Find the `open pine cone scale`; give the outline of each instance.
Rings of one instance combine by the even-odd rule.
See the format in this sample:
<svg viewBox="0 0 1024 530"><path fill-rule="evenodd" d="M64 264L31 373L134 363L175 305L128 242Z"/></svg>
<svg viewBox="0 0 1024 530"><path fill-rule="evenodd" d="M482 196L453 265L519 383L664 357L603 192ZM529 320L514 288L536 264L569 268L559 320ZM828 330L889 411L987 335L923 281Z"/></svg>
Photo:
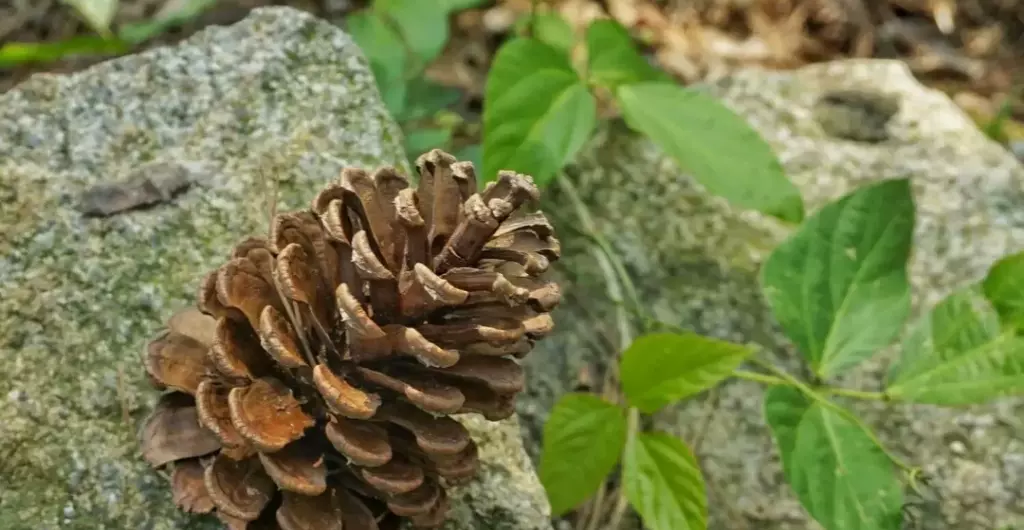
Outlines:
<svg viewBox="0 0 1024 530"><path fill-rule="evenodd" d="M447 486L473 478L478 466L478 449L468 432L451 414L476 412L493 421L512 416L515 396L525 387L524 374L518 362L554 325L549 313L561 300L558 286L539 277L561 252L545 215L517 211L539 197L531 177L504 171L480 192L472 165L435 150L418 158L419 184L416 188L390 167L372 173L350 168L313 198L311 209L276 215L269 240L252 237L235 246L228 261L202 281L196 306L175 314L148 346L144 364L153 383L166 391L142 430L143 455L153 467L170 467L174 502L186 512L217 514L230 528L280 528L284 530L373 529L389 527L405 517L418 527L434 527L444 521L448 507Z"/></svg>

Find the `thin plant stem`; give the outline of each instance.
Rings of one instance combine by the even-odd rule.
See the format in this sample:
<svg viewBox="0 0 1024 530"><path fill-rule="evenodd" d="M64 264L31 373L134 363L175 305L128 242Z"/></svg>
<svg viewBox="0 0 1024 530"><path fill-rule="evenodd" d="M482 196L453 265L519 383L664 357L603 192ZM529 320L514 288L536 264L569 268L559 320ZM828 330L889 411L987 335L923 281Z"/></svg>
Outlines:
<svg viewBox="0 0 1024 530"><path fill-rule="evenodd" d="M596 530L601 520L602 510L608 491L608 486L605 481L600 487L593 498L586 506L587 510L581 514L577 522L576 528L584 530Z"/></svg>
<svg viewBox="0 0 1024 530"><path fill-rule="evenodd" d="M589 519L594 507L594 502L592 500L582 504L575 513L576 518L573 528L576 530L585 530L585 526L584 526ZM600 489L598 493L600 493Z"/></svg>
<svg viewBox="0 0 1024 530"><path fill-rule="evenodd" d="M635 287L621 262L617 257L610 243L597 229L587 208L571 180L563 173L557 176L556 181L562 191L566 193L573 205L580 223L580 232L598 246L607 258L619 279L622 288L632 306L631 311L639 315L643 313ZM623 303L622 297L618 297L614 302Z"/></svg>
<svg viewBox="0 0 1024 530"><path fill-rule="evenodd" d="M902 459L890 452L867 425L849 410L836 404L793 376L769 363L760 359L752 358L752 362L771 372L799 390L810 399L839 414L859 427L868 436L870 440L878 446L894 464L909 473L915 472L917 468L906 463Z"/></svg>
<svg viewBox="0 0 1024 530"><path fill-rule="evenodd" d="M525 36L529 38L535 37L536 33L537 17L539 1L537 0L531 0L530 12L526 29Z"/></svg>
<svg viewBox="0 0 1024 530"><path fill-rule="evenodd" d="M709 427L714 416L714 412L717 408L720 397L719 391L721 386L714 386L709 390L704 405L704 411L697 430L691 443L691 450L695 455L699 454L702 445Z"/></svg>
<svg viewBox="0 0 1024 530"><path fill-rule="evenodd" d="M737 369L733 371L733 376L742 379L761 383L773 386L778 386L783 385L787 386L790 384L787 381L781 378L760 373Z"/></svg>
<svg viewBox="0 0 1024 530"><path fill-rule="evenodd" d="M614 265L615 257L606 252L602 255L606 260L600 260L606 279L609 296L621 297L621 287L625 279L621 273L622 269L616 269ZM616 310L616 321L619 332L619 352L624 351L634 339L626 308L620 305ZM620 526L627 504L624 489L619 485L613 509L605 528L614 530ZM636 439L639 429L639 411L631 406L628 413L627 422L627 438L623 456L629 452ZM589 530L597 530L603 511L600 505L596 505ZM607 369L612 372L617 367L617 363ZM607 483L600 489L603 493L606 489Z"/></svg>
<svg viewBox="0 0 1024 530"><path fill-rule="evenodd" d="M865 391L840 387L822 386L815 389L820 394L843 396L857 399L877 401L894 401L893 397L886 392ZM755 372L743 370L734 370L733 376L739 378L776 386L783 385L796 386L787 380ZM649 318L641 314L637 318L647 319L648 327L660 326L678 333L692 333L692 331L671 323ZM770 368L770 372L779 370L768 363L751 358L750 361ZM790 376L794 382L800 381Z"/></svg>
<svg viewBox="0 0 1024 530"><path fill-rule="evenodd" d="M624 484L619 485L617 499L608 521L606 528L609 530L619 530L628 505ZM627 438L623 457L631 451L636 442L640 427L640 418L638 409L632 406L629 410L627 420ZM625 464L624 458L622 464Z"/></svg>
<svg viewBox="0 0 1024 530"><path fill-rule="evenodd" d="M620 354L631 344L634 335L629 317L631 312L642 314L642 308L633 283L611 245L596 228L590 213L570 179L565 174L559 174L556 179L560 187L570 199L574 207L583 234L591 241L595 248L593 254L604 277L608 296L616 302L615 318L619 339L618 349ZM604 507L609 491L606 481L598 491L590 507L591 511L585 530L596 530L600 527L605 511ZM615 496L615 501L608 522L603 528L615 529L619 527L628 504L624 489L620 486ZM635 441L640 428L639 411L630 407L627 419L627 441L624 449L628 452ZM608 393L609 389L617 387L616 362L606 372L604 393ZM628 299L632 308L623 303L624 299ZM621 397L617 395L615 401L620 403Z"/></svg>
<svg viewBox="0 0 1024 530"><path fill-rule="evenodd" d="M573 202L581 228L580 232L591 241L594 246L592 252L605 280L607 294L616 304L615 316L618 338L617 350L621 353L631 344L633 337L629 308L623 302L623 290L627 291L631 297L634 312L640 312L640 305L630 277L626 274L625 269L612 250L611 246L597 231L589 212L572 183L565 174L558 174L557 181ZM589 507L591 511L587 519L588 523L585 530L598 530L605 512L604 506L609 490L607 481L600 488ZM618 363L612 363L606 370L602 382L601 394L616 403L622 404L621 394L618 390ZM624 493L620 487L610 517L610 522L605 528L616 528L622 519L626 504ZM639 428L639 413L634 409L630 409L627 425L627 440L634 439Z"/></svg>
<svg viewBox="0 0 1024 530"><path fill-rule="evenodd" d="M581 517L581 522L585 522L584 530L597 530L600 526L605 509L604 508L609 492L609 483L604 481L589 504L589 513ZM602 396L616 403L620 400L616 388L617 377L615 373L615 362L607 366L599 389L597 389ZM605 273L606 288L610 296L620 296L618 282L607 266L603 266L601 271ZM619 344L614 345L615 349L621 348L623 330L628 334L628 322L623 322L625 311L617 309L616 315L619 326ZM594 249L595 258L603 265L607 265L607 258L598 249Z"/></svg>
<svg viewBox="0 0 1024 530"><path fill-rule="evenodd" d="M860 390L826 386L814 389L818 392L823 394L849 397L863 400L884 401L890 401L890 397L885 392L862 391ZM761 383L773 386L795 386L788 381L782 378L760 373L736 369L732 375L737 378Z"/></svg>
<svg viewBox="0 0 1024 530"><path fill-rule="evenodd" d="M823 393L834 395L847 397L864 400L883 401L893 401L890 395L884 392L864 391L839 387L824 387L820 389Z"/></svg>

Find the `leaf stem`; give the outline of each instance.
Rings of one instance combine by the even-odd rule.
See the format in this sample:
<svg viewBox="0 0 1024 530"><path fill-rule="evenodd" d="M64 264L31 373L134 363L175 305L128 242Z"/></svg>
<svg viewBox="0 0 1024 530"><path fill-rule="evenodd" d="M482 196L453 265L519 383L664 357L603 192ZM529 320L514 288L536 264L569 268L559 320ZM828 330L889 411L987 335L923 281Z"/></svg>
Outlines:
<svg viewBox="0 0 1024 530"><path fill-rule="evenodd" d="M812 389L822 394L831 395L843 396L857 399L879 401L889 401L890 397L886 393L882 392L864 391L839 387L826 386ZM744 370L737 369L733 371L733 376L742 379L761 383L774 386L796 386L789 381L780 377Z"/></svg>
<svg viewBox="0 0 1024 530"><path fill-rule="evenodd" d="M625 474L624 468L621 476L617 499L606 526L607 530L618 530L621 526L622 521L628 505L628 501L626 494L625 486L623 482ZM638 436L640 425L640 418L638 409L630 406L627 421L627 437L623 452L621 465L624 466L626 455L631 452Z"/></svg>
<svg viewBox="0 0 1024 530"><path fill-rule="evenodd" d="M530 9L528 22L526 27L525 36L529 38L534 38L536 34L537 17L539 0L531 0L531 4Z"/></svg>
<svg viewBox="0 0 1024 530"><path fill-rule="evenodd" d="M824 387L820 389L824 393L828 394L853 398L857 399L879 401L891 401L891 397L885 392L864 391L853 389L838 387Z"/></svg>
<svg viewBox="0 0 1024 530"><path fill-rule="evenodd" d="M810 399L825 407L834 411L859 427L880 450L897 466L909 473L914 472L917 468L904 462L901 458L890 452L877 437L872 429L853 413L849 410L833 402L793 376L768 362L755 358L750 358L751 362L771 372L783 380L788 384L795 387L802 392Z"/></svg>
<svg viewBox="0 0 1024 530"><path fill-rule="evenodd" d="M785 374L788 378L779 377L740 369L734 370L733 376L738 378L762 383L775 386L783 385L796 387L799 380L780 370L771 364L752 357L749 360L771 372ZM843 396L858 399L876 401L893 401L893 397L885 392L877 392L829 386L824 386L811 390L821 394ZM677 333L693 333L691 331L671 323L649 318L639 313L638 317L646 320L648 327L652 327L651 324L664 327Z"/></svg>
<svg viewBox="0 0 1024 530"><path fill-rule="evenodd" d="M585 530L596 530L599 528L601 519L603 514L603 507L609 488L606 480L598 490L589 504L589 512L582 517L580 522L585 524L585 526L578 525L577 528L582 528Z"/></svg>
<svg viewBox="0 0 1024 530"><path fill-rule="evenodd" d="M789 386L789 383L785 380L781 378L773 376L750 371L736 369L733 373L733 376L738 378L774 386Z"/></svg>
<svg viewBox="0 0 1024 530"><path fill-rule="evenodd" d="M556 176L556 182L572 203L577 215L580 225L579 231L596 245L606 257L620 283L625 296L632 307L623 307L629 312L639 316L645 321L650 319L645 317L636 289L622 262L618 258L609 241L599 232L587 207L571 180L563 171ZM624 305L626 301L622 295L612 297L613 303Z"/></svg>
<svg viewBox="0 0 1024 530"><path fill-rule="evenodd" d="M634 335L629 315L643 315L642 306L637 295L636 289L623 264L614 251L610 243L597 229L586 205L568 176L560 172L556 177L557 183L573 204L580 227L579 231L591 241L593 255L605 279L607 293L616 306L615 319L618 330L618 339L616 359L632 342ZM591 503L591 512L586 524L586 530L597 530L605 512L604 505L610 488L606 480ZM615 495L615 501L607 522L603 527L614 530L620 526L628 505L624 489L620 483ZM629 407L627 419L627 437L622 458L622 462L635 443L640 427L640 414L638 409ZM605 393L609 386L616 388L616 377L611 377L617 368L617 361L607 368Z"/></svg>

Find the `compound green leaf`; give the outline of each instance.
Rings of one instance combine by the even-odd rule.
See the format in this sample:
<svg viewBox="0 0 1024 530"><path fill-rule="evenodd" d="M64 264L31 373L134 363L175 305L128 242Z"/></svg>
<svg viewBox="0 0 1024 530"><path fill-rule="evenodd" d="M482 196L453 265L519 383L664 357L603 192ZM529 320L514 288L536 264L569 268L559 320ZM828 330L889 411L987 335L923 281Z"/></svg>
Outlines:
<svg viewBox="0 0 1024 530"><path fill-rule="evenodd" d="M631 405L646 413L652 413L669 404L707 389L731 375L733 371L751 352L747 347L694 334L657 333L638 337L623 354L620 366L620 378L623 391Z"/></svg>
<svg viewBox="0 0 1024 530"><path fill-rule="evenodd" d="M646 135L710 192L725 198L740 207L754 209L790 222L799 222L803 217L803 204L798 190L788 179L770 146L744 120L711 96L672 84L656 82L621 85L615 93L627 124L633 129Z"/></svg>
<svg viewBox="0 0 1024 530"><path fill-rule="evenodd" d="M534 39L520 38L505 44L498 52L489 74L485 91L483 154L483 176L485 180L493 180L499 170L512 170L532 175L540 185L549 181L559 169L573 158L593 131L596 123L596 101L561 52Z"/></svg>
<svg viewBox="0 0 1024 530"><path fill-rule="evenodd" d="M983 287L985 295L994 306L1004 325L1013 327L1019 330L1024 330L1024 251L1004 258L997 262L989 271L983 282Z"/></svg>
<svg viewBox="0 0 1024 530"><path fill-rule="evenodd" d="M690 449L681 441L672 436L662 433L641 433L626 450L623 468L623 485L628 501L640 515L646 527L652 530L703 530L707 528L707 497L704 480L696 460Z"/></svg>
<svg viewBox="0 0 1024 530"><path fill-rule="evenodd" d="M887 455L861 428L830 408L811 401L796 388L777 386L768 390L765 399L765 414L780 453L786 478L803 506L826 530L899 530L901 525L903 498L902 486Z"/></svg>
<svg viewBox="0 0 1024 530"><path fill-rule="evenodd" d="M917 322L904 342L900 358L890 371L887 393L894 398L911 402L950 406L977 404L1002 396L1024 393L1024 338L1000 331L999 317L987 301L974 289L964 289L947 297Z"/></svg>
<svg viewBox="0 0 1024 530"><path fill-rule="evenodd" d="M553 514L557 516L566 512L577 506L597 491L618 462L625 444L627 426L623 409L590 394L572 393L563 396L553 409L544 427L544 435L539 475L552 507Z"/></svg>
<svg viewBox="0 0 1024 530"><path fill-rule="evenodd" d="M914 221L914 206L908 180L898 179L867 186L827 205L801 225L791 237L776 248L762 267L761 282L767 300L781 326L819 376L827 378L866 359L891 342L901 330L910 311L910 288L907 276L907 262L910 254Z"/></svg>
<svg viewBox="0 0 1024 530"><path fill-rule="evenodd" d="M620 24L613 20L604 19L591 22L586 31L586 37L588 56L588 73L591 81L612 89L624 84L630 84L648 81L672 81L667 75L655 68L643 57L638 52L628 31Z"/></svg>

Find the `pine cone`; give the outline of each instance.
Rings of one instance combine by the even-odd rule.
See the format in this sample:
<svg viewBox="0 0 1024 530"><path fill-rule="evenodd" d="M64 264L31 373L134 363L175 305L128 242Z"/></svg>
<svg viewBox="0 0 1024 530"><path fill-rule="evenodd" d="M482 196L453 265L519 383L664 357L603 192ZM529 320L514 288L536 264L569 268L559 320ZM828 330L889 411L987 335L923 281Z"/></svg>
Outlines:
<svg viewBox="0 0 1024 530"><path fill-rule="evenodd" d="M435 149L417 160L420 182L415 189L390 167L371 174L350 168L317 195L310 210L276 215L270 239L249 238L235 247L230 260L203 280L196 307L175 314L148 347L144 365L150 377L165 393L142 431L143 456L154 467L170 466L174 503L188 512L216 514L232 528L276 527L285 530L380 529L407 517L416 527L434 527L444 520L448 506L446 486L471 478L477 469L477 446L452 413L478 413L494 421L512 416L515 396L525 384L518 362L554 325L549 314L561 297L557 285L538 278L559 255L559 245L544 214L516 211L539 194L530 177L504 171L479 194L473 165Z"/></svg>

